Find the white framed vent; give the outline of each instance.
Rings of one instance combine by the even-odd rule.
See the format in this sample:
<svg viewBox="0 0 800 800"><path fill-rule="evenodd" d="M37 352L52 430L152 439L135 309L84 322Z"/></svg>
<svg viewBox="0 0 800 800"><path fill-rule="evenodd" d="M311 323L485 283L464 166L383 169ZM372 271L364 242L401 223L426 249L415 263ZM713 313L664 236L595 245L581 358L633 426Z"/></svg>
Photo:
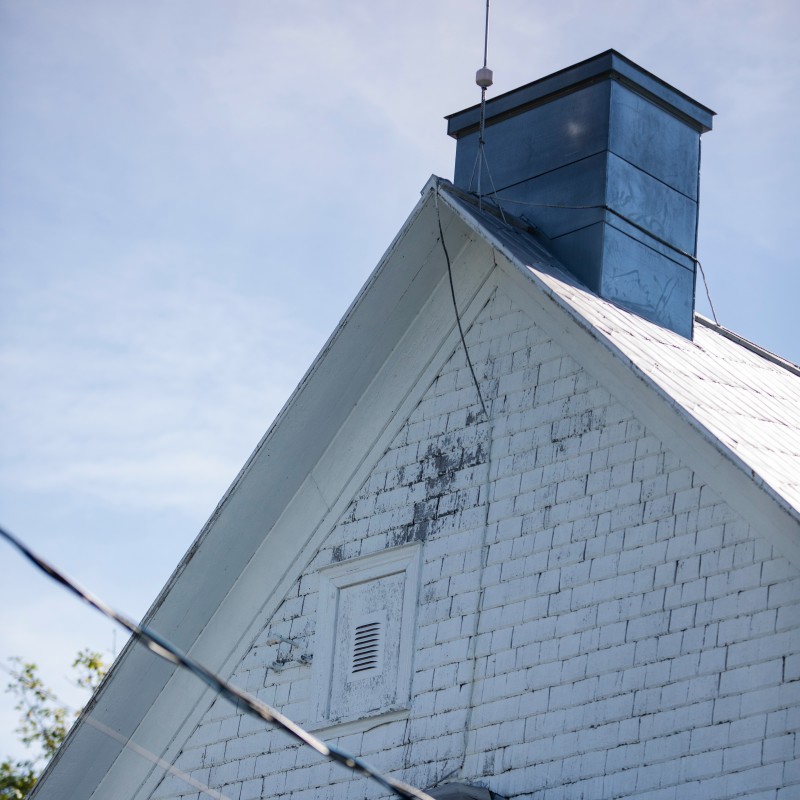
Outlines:
<svg viewBox="0 0 800 800"><path fill-rule="evenodd" d="M347 722L407 708L409 700L421 546L417 543L333 564L319 572L319 598L312 692L313 712L317 726Z"/></svg>

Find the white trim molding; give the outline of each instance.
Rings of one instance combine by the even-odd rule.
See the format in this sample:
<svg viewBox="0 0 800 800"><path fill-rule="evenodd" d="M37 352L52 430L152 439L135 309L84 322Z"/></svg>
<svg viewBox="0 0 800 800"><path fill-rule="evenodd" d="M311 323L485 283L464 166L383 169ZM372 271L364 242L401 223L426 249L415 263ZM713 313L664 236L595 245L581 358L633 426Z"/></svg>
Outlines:
<svg viewBox="0 0 800 800"><path fill-rule="evenodd" d="M313 677L312 718L315 728L408 709L410 698L414 635L422 548L419 542L336 563L319 571L319 597ZM374 622L381 619L381 662L366 674L351 674L352 644L355 628L366 620Z"/></svg>

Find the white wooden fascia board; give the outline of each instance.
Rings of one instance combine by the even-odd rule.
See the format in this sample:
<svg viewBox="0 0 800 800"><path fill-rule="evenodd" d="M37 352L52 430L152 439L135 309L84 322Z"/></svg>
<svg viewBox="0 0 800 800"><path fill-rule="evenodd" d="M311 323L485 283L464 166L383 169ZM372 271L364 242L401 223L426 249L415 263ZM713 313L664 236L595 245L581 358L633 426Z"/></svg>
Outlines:
<svg viewBox="0 0 800 800"><path fill-rule="evenodd" d="M384 278L386 273L391 271L394 258L408 234L415 226L429 201L428 197L422 197L418 202L386 251L377 266L353 301L311 365L249 457L217 505L209 518L144 617L146 624L155 619L176 582L180 579L215 527L215 523L223 509L227 507L232 496L237 492L269 446L276 433L287 424L291 425L291 418L296 407L305 395L331 350L333 350L364 300Z"/></svg>
<svg viewBox="0 0 800 800"><path fill-rule="evenodd" d="M688 466L738 513L771 542L783 556L796 566L800 566L800 527L771 494L753 480L746 466L622 352L558 297L525 265L505 257L497 262L504 275L520 289L529 288L513 295L516 301L536 323L541 325L584 368L629 409ZM532 284L540 291L530 292Z"/></svg>
<svg viewBox="0 0 800 800"><path fill-rule="evenodd" d="M286 566L284 576L269 598L253 616L252 622L228 657L223 673L233 670L279 605L283 597L311 559L373 467L459 342L459 338L454 321L447 322L439 315L421 313L420 318L429 321L438 318L449 333L416 382L414 391L408 395L372 447L326 514L290 566ZM177 756L183 743L207 710L214 698L199 685L193 693L184 676L175 674L173 688L164 692L147 731L156 736L168 717L180 717L182 713L169 707L180 702L184 712L183 722L162 757L169 762ZM264 588L259 577L262 562L275 563L269 546L274 530L284 528L296 539L297 530L304 529L295 523L293 513L297 506L303 506L305 493L301 490L292 501L224 602L235 609L237 614L246 616L256 601L252 596ZM494 290L494 282L484 282L480 290L461 313L463 325L470 325ZM421 349L436 339L428 324L412 331L405 349L419 357ZM453 309L448 289L442 282L432 300L445 315ZM160 778L153 772L136 793L137 800L148 799ZM399 352L399 357L410 366L415 362ZM342 476L335 466L328 472L332 476ZM341 434L346 440L350 434L344 429ZM376 393L381 386L382 381L376 381ZM215 644L222 649L223 643L218 639ZM354 409L353 417L358 418L358 409ZM284 569L282 561L277 569Z"/></svg>
<svg viewBox="0 0 800 800"><path fill-rule="evenodd" d="M277 608L288 588L297 579L405 420L459 342L447 277L443 275L427 304L423 307L349 416L336 437L343 445L360 439L361 448L349 447L350 464L337 456L310 475L288 504L189 652L203 662L201 654L218 661L220 651L228 654L218 671L228 675L249 649L252 641ZM214 697L190 676L175 673L135 733L138 740L146 742L167 761L173 760ZM492 273L493 262L485 257L486 247L478 242L479 253L464 263L463 252L473 252L475 243L466 236L462 247L450 257L455 270L462 269L457 282L457 299L463 324L469 327L494 290L494 283L487 280ZM157 771L136 763L136 757L123 752L108 773L102 787L112 792L95 796L112 798L120 786L139 785L136 798L148 798L161 778ZM333 480L339 485L327 501L317 486ZM265 575L282 575L265 600ZM377 422L371 437L365 434L364 416L372 414ZM250 616L253 620L242 635L231 621ZM276 555L272 543L288 541L291 549ZM310 533L304 545L298 537L298 529ZM448 230L454 218L444 210ZM432 353L420 372L425 351ZM338 449L331 443L326 456Z"/></svg>
<svg viewBox="0 0 800 800"><path fill-rule="evenodd" d="M435 350L435 355L413 382L414 389L407 396L395 414L390 411L397 406L393 401L389 403L390 424L385 426L367 454L360 457L359 467L350 474L349 480L303 547L297 543L298 555L289 567L281 563L279 569L286 568L281 584L270 595L270 602L261 604L260 609L252 614L252 622L226 661L226 667L230 672L246 653L255 638L275 611L291 585L297 580L370 472L459 342L459 337L452 314L452 301L444 278L431 298L430 309L424 309L410 329L404 343L393 356L410 374L418 370L420 354L438 341L442 342ZM262 562L273 560L270 545L272 530L223 603L232 605L244 617L254 608L253 596L264 590L260 578ZM472 323L495 289L495 282L486 280L492 272L488 268L483 275L483 283L469 304L461 310L462 323L467 326ZM168 761L176 756L182 743L206 711L201 702L195 701L192 715L185 719L181 732L176 733L168 755L163 755ZM293 520L293 508L303 504L303 492L292 499L276 528L284 526L296 537L298 527ZM371 387L378 397L384 381L377 379ZM341 471L331 470L329 476L339 478L349 470L345 467ZM344 427L340 434L345 440L351 437L350 431ZM357 407L351 416L351 421L361 418ZM147 786L136 797L148 798ZM387 370L393 373L393 365L387 363ZM159 711L166 707L161 701ZM436 329L430 327L438 320Z"/></svg>
<svg viewBox="0 0 800 800"><path fill-rule="evenodd" d="M304 493L300 492L292 499L273 530L285 527L295 538L296 556L290 566L282 562L279 569L285 569L283 580L270 595L271 599L281 598L305 568L336 523L425 392L459 343L448 286L445 277L387 361L382 374L378 375L337 435L343 447L365 431L364 416L371 415L386 422L376 424L370 436L362 439L362 448L346 450L352 455L349 462L333 459L323 468L314 471L307 479L319 491L328 510L315 524L298 525L294 518L294 508L304 505ZM263 570L261 563L274 558L271 545L273 531L270 531L225 600L239 610L255 608L248 600L254 590L262 599L247 633L241 640L247 647L277 608L277 604L263 602L263 590L260 576ZM487 259L477 277L477 288L461 311L462 322L466 327L472 323L495 289L496 284L489 278L492 273ZM313 531L304 544L297 544L297 529ZM335 483L330 503L319 485ZM393 387L404 397L399 404L387 386ZM233 662L238 663L244 652L233 653ZM432 353L423 364L425 351ZM327 452L336 450L335 442Z"/></svg>

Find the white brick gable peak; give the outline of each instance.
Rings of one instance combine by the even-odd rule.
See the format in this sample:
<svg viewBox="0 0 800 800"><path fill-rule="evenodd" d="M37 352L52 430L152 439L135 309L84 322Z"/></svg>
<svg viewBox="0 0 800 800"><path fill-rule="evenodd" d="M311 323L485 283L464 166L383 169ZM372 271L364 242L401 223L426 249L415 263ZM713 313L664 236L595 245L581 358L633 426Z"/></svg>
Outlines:
<svg viewBox="0 0 800 800"><path fill-rule="evenodd" d="M714 362L714 349L727 347L713 338L692 343L596 298L561 271L543 246L522 228L503 225L432 178L412 214L307 373L234 482L146 616L146 623L219 673L230 675L317 551L444 364L460 346L437 226L440 216L454 269L457 303L467 329L498 290L508 296L600 384L616 386L635 415L792 562L800 563L799 513L790 473L800 454L797 417L787 417L799 379L730 348L718 354L726 372L734 354L769 382L773 400L758 436L767 446L734 445L727 431L731 419L719 410L716 394L691 408L689 380L659 369L665 362L678 369L683 353L691 364ZM128 645L88 709L100 721L172 762L214 698L190 676L177 673L138 648ZM42 780L33 797L148 798L161 777L159 770L79 722ZM745 425L755 415L739 414ZM783 425L780 437L769 426ZM704 356L689 356L697 346Z"/></svg>

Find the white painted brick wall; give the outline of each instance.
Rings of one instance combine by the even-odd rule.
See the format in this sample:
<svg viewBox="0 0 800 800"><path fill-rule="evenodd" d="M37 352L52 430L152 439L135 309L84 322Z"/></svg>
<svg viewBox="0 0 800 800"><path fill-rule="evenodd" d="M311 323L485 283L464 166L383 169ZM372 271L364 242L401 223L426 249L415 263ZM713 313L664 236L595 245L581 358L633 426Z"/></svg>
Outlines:
<svg viewBox="0 0 800 800"><path fill-rule="evenodd" d="M302 652L312 652L316 618L315 572L324 565L417 540L424 544L411 708L407 719L388 721L339 738L337 744L420 786L431 786L446 776L487 785L504 796L522 798L800 798L800 575L737 516L626 409L623 400L599 385L503 296L491 299L467 335L494 427L478 421L474 387L460 347L454 353L232 678L302 723L308 722L310 667L291 660L298 652L267 642L274 634L299 640ZM284 737L216 700L187 743L176 765L234 800L382 797L380 790L292 744ZM161 800L198 796L197 791L168 776L152 796ZM481 555L488 472L491 476L485 567Z"/></svg>

